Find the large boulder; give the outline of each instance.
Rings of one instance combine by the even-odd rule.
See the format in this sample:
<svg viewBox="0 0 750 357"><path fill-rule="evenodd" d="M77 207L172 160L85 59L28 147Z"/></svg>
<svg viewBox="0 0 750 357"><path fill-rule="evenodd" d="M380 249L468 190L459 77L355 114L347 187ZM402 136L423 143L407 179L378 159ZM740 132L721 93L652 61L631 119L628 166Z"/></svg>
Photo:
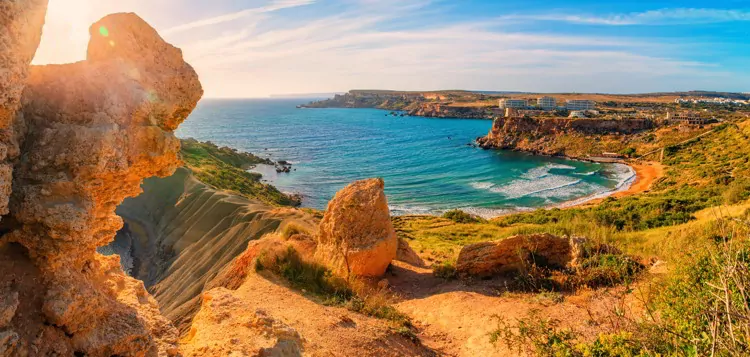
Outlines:
<svg viewBox="0 0 750 357"><path fill-rule="evenodd" d="M575 261L580 250L575 246L582 244L567 237L560 237L549 234L533 234L531 235L517 235L505 239L468 245L463 248L459 254L456 266L458 273L465 276L487 277L495 275L522 271L532 264L554 268L563 268L570 265Z"/></svg>
<svg viewBox="0 0 750 357"><path fill-rule="evenodd" d="M396 258L398 242L395 230L391 222L389 210L384 190L384 183L382 179L369 179L355 182L338 192L330 202L320 226L316 258L342 276L347 278L351 276L374 277L382 276L391 262Z"/></svg>

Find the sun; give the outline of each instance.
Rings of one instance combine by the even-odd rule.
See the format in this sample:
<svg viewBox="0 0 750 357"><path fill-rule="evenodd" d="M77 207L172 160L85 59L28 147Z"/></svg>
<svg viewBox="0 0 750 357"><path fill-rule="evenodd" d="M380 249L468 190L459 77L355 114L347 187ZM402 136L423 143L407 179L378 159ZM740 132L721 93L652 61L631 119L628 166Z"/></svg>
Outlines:
<svg viewBox="0 0 750 357"><path fill-rule="evenodd" d="M34 60L33 64L48 64L69 63L85 59L86 48L89 36L88 28L96 19L94 0L50 0L48 8L41 42Z"/></svg>

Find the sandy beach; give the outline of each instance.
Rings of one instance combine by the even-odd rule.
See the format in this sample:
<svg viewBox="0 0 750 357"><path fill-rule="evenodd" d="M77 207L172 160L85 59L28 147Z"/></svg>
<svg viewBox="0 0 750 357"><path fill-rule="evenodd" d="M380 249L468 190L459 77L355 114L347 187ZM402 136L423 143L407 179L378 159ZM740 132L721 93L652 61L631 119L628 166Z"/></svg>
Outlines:
<svg viewBox="0 0 750 357"><path fill-rule="evenodd" d="M567 206L566 208L571 207L585 207L598 204L607 197L619 198L641 193L646 192L650 189L654 182L664 176L665 167L661 163L655 162L642 162L638 163L627 163L627 165L635 171L636 177L634 182L626 189L615 192L605 197L589 200L576 205Z"/></svg>

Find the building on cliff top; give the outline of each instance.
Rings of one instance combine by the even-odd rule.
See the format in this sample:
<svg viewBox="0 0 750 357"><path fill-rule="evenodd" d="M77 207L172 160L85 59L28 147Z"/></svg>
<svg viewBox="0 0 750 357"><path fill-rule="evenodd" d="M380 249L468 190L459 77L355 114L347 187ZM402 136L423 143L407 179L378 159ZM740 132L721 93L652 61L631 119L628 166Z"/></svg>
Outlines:
<svg viewBox="0 0 750 357"><path fill-rule="evenodd" d="M668 112L665 120L669 123L678 124L703 125L707 123L708 119L695 112L690 112L678 113Z"/></svg>
<svg viewBox="0 0 750 357"><path fill-rule="evenodd" d="M537 99L537 106L543 109L544 110L552 110L556 108L557 106L557 102L555 98L547 96L545 96Z"/></svg>
<svg viewBox="0 0 750 357"><path fill-rule="evenodd" d="M520 99L500 99L499 102L499 108L503 109L510 108L515 108L520 109L528 107L528 103L526 100Z"/></svg>
<svg viewBox="0 0 750 357"><path fill-rule="evenodd" d="M573 111L593 110L596 106L596 102L591 100L566 100L566 109Z"/></svg>

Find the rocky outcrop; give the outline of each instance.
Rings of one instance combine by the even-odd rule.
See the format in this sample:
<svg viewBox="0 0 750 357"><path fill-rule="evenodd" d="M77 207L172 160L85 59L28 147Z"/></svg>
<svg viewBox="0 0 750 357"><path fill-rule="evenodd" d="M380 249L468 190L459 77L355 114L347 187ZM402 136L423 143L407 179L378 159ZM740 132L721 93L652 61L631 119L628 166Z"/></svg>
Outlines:
<svg viewBox="0 0 750 357"><path fill-rule="evenodd" d="M303 342L298 332L282 322L274 319L263 311L254 309L251 303L242 300L234 296L229 290L222 288L217 288L203 294L200 312L196 316L189 332L182 342L184 356L254 356L285 357L302 356Z"/></svg>
<svg viewBox="0 0 750 357"><path fill-rule="evenodd" d="M0 66L0 121L0 216L8 214L8 203L11 192L12 172L12 162L19 156L19 148L18 139L13 130L15 120L20 105L22 92L28 75L29 67L39 45L46 12L47 0L31 0L29 1L3 1L0 5Z"/></svg>
<svg viewBox="0 0 750 357"><path fill-rule="evenodd" d="M495 114L491 111L489 107L469 107L455 106L439 103L420 103L415 109L408 111L410 116L432 117L439 118L451 118L474 119L492 119Z"/></svg>
<svg viewBox="0 0 750 357"><path fill-rule="evenodd" d="M564 142L557 145L556 140L563 137L580 137L619 134L633 134L654 128L654 124L651 120L635 119L625 119L619 120L607 119L532 118L528 117L499 117L494 120L493 125L488 135L477 139L479 146L486 149L500 149L524 151L547 155L560 155L577 156L576 153L568 152L570 148Z"/></svg>
<svg viewBox="0 0 750 357"><path fill-rule="evenodd" d="M158 306L141 282L124 275L117 257L103 257L95 249L110 242L123 224L114 211L123 199L140 193L140 183L145 177L170 175L179 164L179 142L172 133L195 107L203 92L195 71L183 61L181 51L163 41L153 28L134 14L115 14L104 18L92 26L86 61L71 64L31 67L21 99L22 117L16 117L12 135L22 148L14 164L9 209L9 232L1 240L22 245L31 261L39 270L40 279L37 294L42 294L41 309L46 324L64 332L63 344L80 354L92 356L129 355L176 355L177 331L159 312ZM17 46L17 58L10 61L20 66L30 60L41 30L42 2L5 2L0 8L4 20L10 16L21 20L3 23L19 33L11 33L11 39L27 42ZM5 104L3 116L14 106L13 95L21 90L16 86L2 86ZM17 347L28 352L30 341L20 340ZM24 75L25 70L16 70L13 78ZM22 15L14 14L22 6Z"/></svg>
<svg viewBox="0 0 750 357"><path fill-rule="evenodd" d="M407 263L414 266L419 267L424 267L425 265L424 261L421 258L411 247L407 241L401 238L398 238L398 248L396 258L396 260Z"/></svg>
<svg viewBox="0 0 750 357"><path fill-rule="evenodd" d="M534 264L540 266L555 268L565 268L578 259L577 255L582 254L581 245L585 242L577 239L573 240L567 237L560 237L549 234L534 234L532 235L518 235L496 241L476 243L466 246L460 251L456 266L457 270L461 275L468 276L486 277L495 275L522 271Z"/></svg>
<svg viewBox="0 0 750 357"><path fill-rule="evenodd" d="M382 179L370 179L355 182L338 192L329 203L320 225L316 258L329 267L336 273L347 278L351 276L373 277L382 276L391 262L396 257L398 245L396 233L391 222L387 201L384 191L384 183Z"/></svg>

